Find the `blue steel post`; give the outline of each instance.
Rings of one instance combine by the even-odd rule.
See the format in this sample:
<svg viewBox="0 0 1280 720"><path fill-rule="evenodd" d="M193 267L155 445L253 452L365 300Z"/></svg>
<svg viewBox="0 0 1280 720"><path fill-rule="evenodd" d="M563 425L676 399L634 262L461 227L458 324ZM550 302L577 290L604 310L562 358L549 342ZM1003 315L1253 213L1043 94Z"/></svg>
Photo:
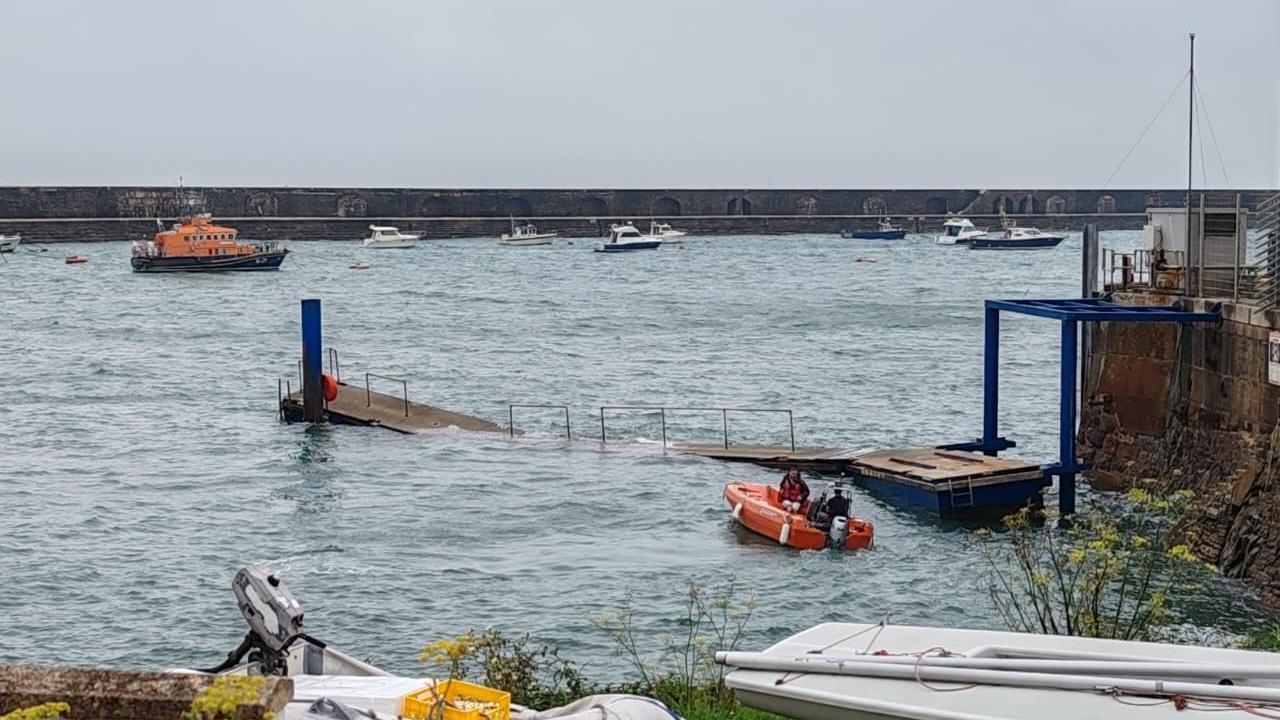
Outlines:
<svg viewBox="0 0 1280 720"><path fill-rule="evenodd" d="M307 422L323 422L325 418L324 401L322 382L322 342L321 301L317 299L303 299L301 303L301 315L304 418Z"/></svg>
<svg viewBox="0 0 1280 720"><path fill-rule="evenodd" d="M1078 322L1074 320L1062 320L1061 326L1060 426L1059 473L1059 511L1063 516L1075 513L1075 483L1077 466L1075 452L1077 385L1077 348Z"/></svg>
<svg viewBox="0 0 1280 720"><path fill-rule="evenodd" d="M999 356L1000 314L999 309L987 306L985 310L984 326L983 427L982 445L984 454L991 456L996 455L998 434Z"/></svg>

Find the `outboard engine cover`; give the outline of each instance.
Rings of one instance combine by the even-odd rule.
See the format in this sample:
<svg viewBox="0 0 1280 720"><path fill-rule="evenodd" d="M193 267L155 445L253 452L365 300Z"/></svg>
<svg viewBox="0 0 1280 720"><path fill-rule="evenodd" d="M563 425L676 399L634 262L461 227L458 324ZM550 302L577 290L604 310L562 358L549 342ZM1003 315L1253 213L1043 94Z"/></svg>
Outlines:
<svg viewBox="0 0 1280 720"><path fill-rule="evenodd" d="M268 567L261 565L252 565L242 569L236 574L232 584L239 608L250 627L251 634L257 638L265 649L275 653L281 652L302 632L303 614L302 608L279 577Z"/></svg>
<svg viewBox="0 0 1280 720"><path fill-rule="evenodd" d="M847 518L842 516L832 517L830 528L828 533L829 545L832 547L843 548L848 539L849 531Z"/></svg>

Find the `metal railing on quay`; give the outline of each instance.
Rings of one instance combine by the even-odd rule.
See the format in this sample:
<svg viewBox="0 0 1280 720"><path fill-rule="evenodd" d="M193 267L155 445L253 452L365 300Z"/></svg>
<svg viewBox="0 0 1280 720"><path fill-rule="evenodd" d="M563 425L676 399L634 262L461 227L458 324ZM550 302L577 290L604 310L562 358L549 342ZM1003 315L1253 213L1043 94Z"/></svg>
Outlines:
<svg viewBox="0 0 1280 720"><path fill-rule="evenodd" d="M1173 293L1185 292L1186 270L1186 253L1182 251L1139 249L1123 252L1103 248L1102 255L1104 289L1118 290L1141 289L1156 289Z"/></svg>
<svg viewBox="0 0 1280 720"><path fill-rule="evenodd" d="M572 440L569 409L567 405L514 403L508 405L509 426L509 436L515 437L514 409L519 408L558 409L563 411L566 436L566 440Z"/></svg>
<svg viewBox="0 0 1280 720"><path fill-rule="evenodd" d="M399 378L365 372L366 396L366 403L367 407L371 407L371 392L370 379L375 377L381 379L393 382L398 382L402 384L404 411L405 418L410 416L410 405L407 392L407 380Z"/></svg>
<svg viewBox="0 0 1280 720"><path fill-rule="evenodd" d="M668 431L667 412L717 412L721 414L723 447L727 450L730 445L729 426L729 413L785 413L788 420L791 452L796 451L793 410L776 408L707 407L679 406L652 406L624 405L622 406L602 406L599 413L602 443L607 443L606 413L616 411L633 411L656 412L660 415L662 443L665 452L668 442Z"/></svg>
<svg viewBox="0 0 1280 720"><path fill-rule="evenodd" d="M338 354L336 348L327 348L329 367L329 372L339 384L341 381L340 365L338 361Z"/></svg>

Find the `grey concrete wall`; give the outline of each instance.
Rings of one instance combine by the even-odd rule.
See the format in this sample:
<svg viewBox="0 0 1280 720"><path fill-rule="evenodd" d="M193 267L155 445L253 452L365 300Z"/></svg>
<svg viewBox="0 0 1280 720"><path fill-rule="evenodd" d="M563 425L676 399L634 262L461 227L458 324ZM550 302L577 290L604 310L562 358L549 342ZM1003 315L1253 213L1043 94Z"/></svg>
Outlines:
<svg viewBox="0 0 1280 720"><path fill-rule="evenodd" d="M575 189L188 188L136 187L0 187L0 232L19 232L36 243L66 240L134 240L152 235L155 217L168 219L193 212L209 212L242 230L244 236L271 239L342 239L360 236L369 222L382 221L439 236L491 235L503 229L508 216L536 218L542 226L570 235L596 235L611 222L633 220L640 224L650 217L679 218L680 225L700 234L834 232L845 227L871 225L878 215L888 215L916 230L936 228L947 213L965 214L981 225L995 225L1000 210L1041 227L1076 229L1086 222L1099 222L1104 229L1140 227L1147 206L1181 204L1183 195L1178 190L885 190ZM1241 196L1250 207L1268 193L1248 190ZM1214 193L1220 201L1233 196Z"/></svg>

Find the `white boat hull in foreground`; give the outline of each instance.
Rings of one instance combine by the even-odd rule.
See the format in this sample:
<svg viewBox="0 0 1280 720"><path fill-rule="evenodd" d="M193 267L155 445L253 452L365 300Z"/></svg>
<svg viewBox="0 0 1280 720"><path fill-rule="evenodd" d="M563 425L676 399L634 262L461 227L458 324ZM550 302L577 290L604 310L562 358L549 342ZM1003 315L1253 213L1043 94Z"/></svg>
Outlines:
<svg viewBox="0 0 1280 720"><path fill-rule="evenodd" d="M1214 708L1213 717L1234 720L1255 717L1251 709L1273 714L1280 705L1280 655L1261 652L1059 636L939 628L828 623L806 630L760 653L731 653L720 656L734 669L725 680L745 705L797 718L818 720L1025 720L1029 718L1098 720L1184 718L1188 713L1175 708L1174 695L1202 698L1195 705ZM939 658L939 647L953 654Z"/></svg>
<svg viewBox="0 0 1280 720"><path fill-rule="evenodd" d="M14 253L21 242L21 235L0 235L0 253Z"/></svg>

